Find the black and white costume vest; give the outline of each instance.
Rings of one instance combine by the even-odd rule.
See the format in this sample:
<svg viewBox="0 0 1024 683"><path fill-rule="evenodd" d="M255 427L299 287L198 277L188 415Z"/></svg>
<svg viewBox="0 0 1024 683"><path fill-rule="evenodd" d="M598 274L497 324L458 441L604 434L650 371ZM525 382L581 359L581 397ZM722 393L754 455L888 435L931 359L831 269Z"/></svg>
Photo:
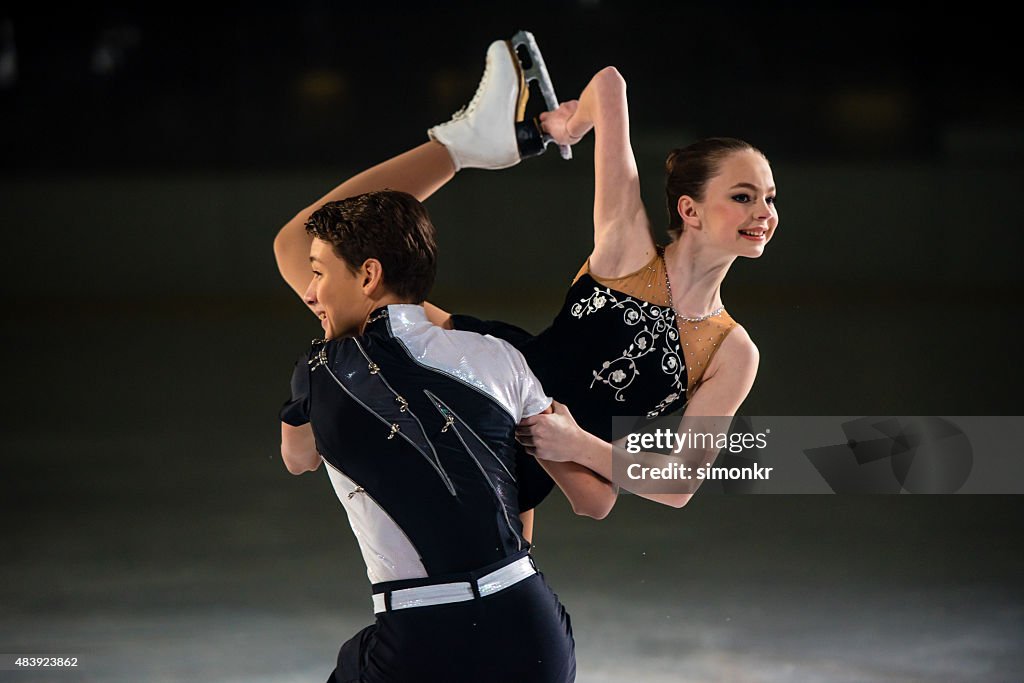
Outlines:
<svg viewBox="0 0 1024 683"><path fill-rule="evenodd" d="M281 420L296 427L310 422L318 450L360 545L371 584L469 571L496 562L527 548L519 516L514 428L522 418L542 412L551 402L519 351L503 340L460 330L446 330L430 323L421 305L393 305L374 311L362 336L314 343L297 364L292 379L292 395L280 411Z"/></svg>

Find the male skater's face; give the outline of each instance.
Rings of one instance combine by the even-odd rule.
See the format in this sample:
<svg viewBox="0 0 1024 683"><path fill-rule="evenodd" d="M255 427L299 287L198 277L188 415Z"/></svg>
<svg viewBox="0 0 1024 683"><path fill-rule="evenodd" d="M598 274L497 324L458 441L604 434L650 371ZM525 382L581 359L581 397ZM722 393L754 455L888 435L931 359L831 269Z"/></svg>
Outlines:
<svg viewBox="0 0 1024 683"><path fill-rule="evenodd" d="M358 273L352 273L343 259L336 256L331 243L314 238L310 253L310 261L313 274L311 282L304 295L304 301L321 320L325 338L330 339L358 334L360 328L373 304L361 287L362 279Z"/></svg>

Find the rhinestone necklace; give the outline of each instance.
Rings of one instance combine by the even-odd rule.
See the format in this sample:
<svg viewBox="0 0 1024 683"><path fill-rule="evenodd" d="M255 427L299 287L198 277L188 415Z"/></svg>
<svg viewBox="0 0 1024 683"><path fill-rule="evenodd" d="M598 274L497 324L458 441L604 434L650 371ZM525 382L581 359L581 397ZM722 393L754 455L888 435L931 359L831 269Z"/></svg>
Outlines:
<svg viewBox="0 0 1024 683"><path fill-rule="evenodd" d="M691 317L683 315L677 312L674 306L674 298L670 281L668 264L665 258L665 250L662 248L662 258L665 265L665 279L669 301L669 305L673 312L676 318L687 322L698 323L721 314L725 310L723 305L713 311L702 316L696 317Z"/></svg>

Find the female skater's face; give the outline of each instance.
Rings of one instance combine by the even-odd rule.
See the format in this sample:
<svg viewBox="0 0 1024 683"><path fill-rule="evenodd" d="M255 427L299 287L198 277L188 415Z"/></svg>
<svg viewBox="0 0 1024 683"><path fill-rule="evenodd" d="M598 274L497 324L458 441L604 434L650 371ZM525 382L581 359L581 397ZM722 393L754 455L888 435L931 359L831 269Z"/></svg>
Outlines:
<svg viewBox="0 0 1024 683"><path fill-rule="evenodd" d="M708 238L737 255L757 258L762 254L766 243L771 239L780 219L775 204L776 189L770 166L762 154L749 150L732 153L722 161L717 175L710 179L706 187L704 201L695 205Z"/></svg>
<svg viewBox="0 0 1024 683"><path fill-rule="evenodd" d="M351 272L344 261L336 255L331 244L314 238L310 253L312 279L303 297L305 302L321 320L325 338L330 339L357 334L371 306L364 293L359 275Z"/></svg>

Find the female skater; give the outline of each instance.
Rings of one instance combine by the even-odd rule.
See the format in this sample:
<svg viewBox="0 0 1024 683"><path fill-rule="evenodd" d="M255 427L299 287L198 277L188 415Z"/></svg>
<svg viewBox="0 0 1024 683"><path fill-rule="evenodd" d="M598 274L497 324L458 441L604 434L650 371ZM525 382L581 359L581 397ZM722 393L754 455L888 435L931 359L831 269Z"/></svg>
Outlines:
<svg viewBox="0 0 1024 683"><path fill-rule="evenodd" d="M428 314L435 324L487 333L504 338L519 348L555 403L555 413L526 419L519 438L530 453L543 460L574 461L611 480L612 415L669 415L685 409L685 416L733 416L747 395L756 375L759 353L745 330L729 317L721 302L720 285L736 256L759 258L778 225L774 181L766 158L748 144L734 139L708 139L671 152L666 163L670 243L663 248L656 245L640 197L638 173L629 138L625 81L613 67L598 72L576 100L540 116L543 132L562 145L573 145L593 129L595 137L594 249L566 296L565 303L549 328L536 337L514 326L450 314L427 303ZM295 216L277 235L274 252L283 277L301 297L309 280L309 239L304 222L322 203L386 187L407 192L423 201L445 184L462 168L505 168L544 148L537 131L520 121L527 92L521 66L508 41L496 41L489 47L484 77L470 104L450 121L430 129L431 141L356 175ZM521 510L531 510L553 486L530 458L521 458ZM693 494L642 494L657 501L681 508Z"/></svg>

